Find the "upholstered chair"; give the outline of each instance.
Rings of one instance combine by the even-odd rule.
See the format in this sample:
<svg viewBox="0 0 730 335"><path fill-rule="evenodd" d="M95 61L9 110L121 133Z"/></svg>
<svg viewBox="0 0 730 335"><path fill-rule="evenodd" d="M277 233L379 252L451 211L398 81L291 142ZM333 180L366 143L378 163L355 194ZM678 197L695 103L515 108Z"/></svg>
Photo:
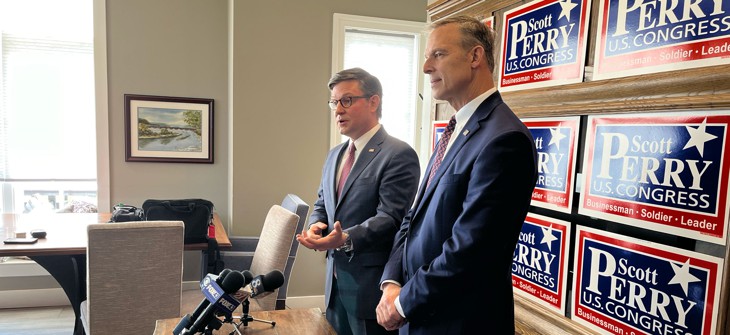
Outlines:
<svg viewBox="0 0 730 335"><path fill-rule="evenodd" d="M87 272L87 300L81 303L81 319L86 335L125 334L153 334L156 319L174 318L180 316L183 259L183 243L184 227L182 221L138 221L136 222L91 224L88 229Z"/></svg>

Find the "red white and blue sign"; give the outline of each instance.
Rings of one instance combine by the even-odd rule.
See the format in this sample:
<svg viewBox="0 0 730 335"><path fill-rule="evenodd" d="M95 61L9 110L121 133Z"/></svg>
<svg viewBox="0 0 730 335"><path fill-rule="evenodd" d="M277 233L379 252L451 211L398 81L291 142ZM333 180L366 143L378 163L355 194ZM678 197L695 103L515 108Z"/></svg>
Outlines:
<svg viewBox="0 0 730 335"><path fill-rule="evenodd" d="M436 150L436 147L445 129L448 124L448 120L446 121L433 121L432 124L432 150Z"/></svg>
<svg viewBox="0 0 730 335"><path fill-rule="evenodd" d="M499 90L504 91L578 83L583 80L587 34L591 0L538 0L526 4L504 13L503 20L502 52L498 84Z"/></svg>
<svg viewBox="0 0 730 335"><path fill-rule="evenodd" d="M725 245L727 232L728 212L728 164L725 158L729 158L728 137L729 112L703 112L620 115L588 118L583 168L583 190L580 197L579 213L617 222L689 238Z"/></svg>
<svg viewBox="0 0 730 335"><path fill-rule="evenodd" d="M623 0L600 0L593 75L593 79L604 79L730 63L730 2L726 0L704 0L700 1L680 0L669 1Z"/></svg>
<svg viewBox="0 0 730 335"><path fill-rule="evenodd" d="M568 222L532 213L528 213L523 225L513 256L512 271L512 283L516 293L560 314L565 315L567 299L566 295L569 253L570 233L570 223Z"/></svg>
<svg viewBox="0 0 730 335"><path fill-rule="evenodd" d="M716 334L720 304L720 290L723 259L589 228L578 225L574 250L576 254L573 276L572 319L602 334L664 334L683 335Z"/></svg>
<svg viewBox="0 0 730 335"><path fill-rule="evenodd" d="M534 139L538 157L538 179L532 195L531 205L566 213L570 213L573 201L574 182L577 148L580 129L580 117L532 118L521 119L528 128Z"/></svg>

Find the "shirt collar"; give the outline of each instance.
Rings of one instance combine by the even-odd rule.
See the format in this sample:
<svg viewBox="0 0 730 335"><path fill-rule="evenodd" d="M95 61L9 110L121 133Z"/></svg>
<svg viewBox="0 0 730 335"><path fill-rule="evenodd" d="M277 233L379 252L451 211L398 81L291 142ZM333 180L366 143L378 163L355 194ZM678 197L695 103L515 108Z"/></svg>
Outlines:
<svg viewBox="0 0 730 335"><path fill-rule="evenodd" d="M363 149L372 138L375 134L381 128L381 124L378 123L377 125L372 128L367 132L354 141L354 144L356 149L356 153L360 153Z"/></svg>
<svg viewBox="0 0 730 335"><path fill-rule="evenodd" d="M478 107L480 105L490 96L496 92L496 87L492 87L492 88L486 91L475 98L462 107L455 115L457 125L464 125L470 118L474 113Z"/></svg>

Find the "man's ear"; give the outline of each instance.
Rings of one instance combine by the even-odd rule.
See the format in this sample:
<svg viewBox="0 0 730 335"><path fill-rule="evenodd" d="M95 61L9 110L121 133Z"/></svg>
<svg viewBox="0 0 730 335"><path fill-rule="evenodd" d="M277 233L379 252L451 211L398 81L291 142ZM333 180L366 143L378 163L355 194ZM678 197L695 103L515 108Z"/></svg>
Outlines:
<svg viewBox="0 0 730 335"><path fill-rule="evenodd" d="M474 68L478 67L480 62L486 62L484 48L478 45L473 47L470 51L468 55L470 58L472 68Z"/></svg>
<svg viewBox="0 0 730 335"><path fill-rule="evenodd" d="M381 101L379 95L374 95L370 97L369 100L370 105L373 110L377 110L377 107L380 106Z"/></svg>

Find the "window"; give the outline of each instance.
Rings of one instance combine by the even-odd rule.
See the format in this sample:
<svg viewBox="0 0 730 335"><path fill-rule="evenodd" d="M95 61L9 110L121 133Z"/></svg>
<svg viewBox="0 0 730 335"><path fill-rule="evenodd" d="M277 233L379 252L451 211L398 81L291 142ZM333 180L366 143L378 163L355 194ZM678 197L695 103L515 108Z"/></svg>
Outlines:
<svg viewBox="0 0 730 335"><path fill-rule="evenodd" d="M60 210L75 200L97 205L97 139L106 135L107 129L97 135L97 113L106 113L106 108L97 108L106 102L106 91L99 102L95 96L97 79L106 80L105 76L95 72L98 57L95 53L94 6L102 1L82 0L0 0L0 174L2 211L20 213ZM97 27L106 23L97 21Z"/></svg>
<svg viewBox="0 0 730 335"><path fill-rule="evenodd" d="M333 74L345 68L360 67L377 77L383 86L383 115L380 121L391 135L405 141L418 150L424 137L428 141L428 132L423 133L420 129L428 129L421 126L424 118L421 113L423 101L420 91L423 84L422 63L425 38L425 23L338 14L334 14L333 43ZM339 133L333 123L331 140L333 146L345 140Z"/></svg>

